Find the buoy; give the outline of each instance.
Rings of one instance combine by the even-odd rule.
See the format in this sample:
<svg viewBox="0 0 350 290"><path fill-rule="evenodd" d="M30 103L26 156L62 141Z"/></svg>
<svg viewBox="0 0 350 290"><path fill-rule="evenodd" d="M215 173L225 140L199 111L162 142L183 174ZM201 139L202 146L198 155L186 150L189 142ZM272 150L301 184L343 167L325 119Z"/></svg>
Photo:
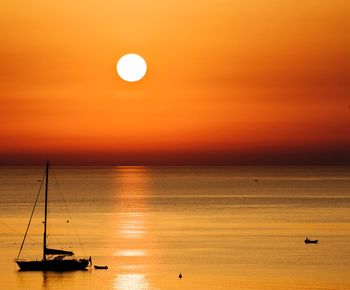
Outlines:
<svg viewBox="0 0 350 290"><path fill-rule="evenodd" d="M179 279L182 279L182 274L180 272L179 277Z"/></svg>

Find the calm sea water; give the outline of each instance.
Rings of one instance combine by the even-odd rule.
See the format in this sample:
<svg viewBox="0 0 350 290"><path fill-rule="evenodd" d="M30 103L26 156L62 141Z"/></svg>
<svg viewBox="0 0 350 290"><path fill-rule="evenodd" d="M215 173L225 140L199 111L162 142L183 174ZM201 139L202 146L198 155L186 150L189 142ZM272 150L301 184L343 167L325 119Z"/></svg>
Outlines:
<svg viewBox="0 0 350 290"><path fill-rule="evenodd" d="M118 290L187 289L350 289L350 167L54 167L50 176L49 199L49 246L74 250L78 256L91 256L95 265L108 265L109 270L96 270L65 273L19 272L13 260L17 255L39 186L44 169L40 167L0 167L0 289L114 289ZM43 201L41 197L35 213L27 240L21 258L41 258L42 237ZM304 237L319 239L319 245L304 245ZM178 279L180 271L183 276L182 280Z"/></svg>

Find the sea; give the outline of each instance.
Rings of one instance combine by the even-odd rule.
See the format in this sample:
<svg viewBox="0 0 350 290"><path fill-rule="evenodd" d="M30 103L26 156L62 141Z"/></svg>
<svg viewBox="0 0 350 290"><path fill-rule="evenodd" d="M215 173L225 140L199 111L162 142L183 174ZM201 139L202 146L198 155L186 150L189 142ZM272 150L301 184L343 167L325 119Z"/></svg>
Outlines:
<svg viewBox="0 0 350 290"><path fill-rule="evenodd" d="M9 167L1 166L0 171L0 289L108 289L123 290L184 289L188 290L269 289L350 289L350 167L321 167L285 166L165 167L121 166L99 167L50 167L48 194L48 247L74 251L77 257L91 257L93 265L108 266L108 270L97 270L92 267L85 271L65 272L21 272L14 261L18 255L37 195L39 195L25 242L18 259L42 259L44 184L39 192L45 168L38 166ZM305 237L318 240L318 244L304 244Z"/></svg>

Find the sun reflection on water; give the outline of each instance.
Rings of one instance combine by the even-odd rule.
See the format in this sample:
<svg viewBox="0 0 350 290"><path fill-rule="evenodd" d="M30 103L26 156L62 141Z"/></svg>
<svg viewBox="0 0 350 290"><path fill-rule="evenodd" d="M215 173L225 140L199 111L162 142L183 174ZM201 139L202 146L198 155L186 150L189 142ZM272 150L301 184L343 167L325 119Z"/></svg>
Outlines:
<svg viewBox="0 0 350 290"><path fill-rule="evenodd" d="M120 168L116 168L117 184L116 199L118 208L116 209L118 213L116 221L116 238L118 247L114 251L113 255L118 258L120 269L119 274L115 277L113 287L117 290L146 290L155 289L151 284L148 278L144 265L151 263L153 258L149 251L148 247L150 246L151 240L147 218L149 208L147 202L149 191L149 173L147 168L139 167L124 167Z"/></svg>
<svg viewBox="0 0 350 290"><path fill-rule="evenodd" d="M117 275L115 282L114 289L119 290L149 290L154 289L148 282L145 274L138 274L134 273L132 274L121 274Z"/></svg>
<svg viewBox="0 0 350 290"><path fill-rule="evenodd" d="M139 257L146 256L146 251L144 250L131 249L127 249L125 250L121 250L114 253L114 256L127 257Z"/></svg>
<svg viewBox="0 0 350 290"><path fill-rule="evenodd" d="M134 239L143 237L145 233L144 226L143 216L141 215L128 215L130 216L125 216L125 220L122 221L119 226L119 230L118 231L121 237L126 238L130 238Z"/></svg>

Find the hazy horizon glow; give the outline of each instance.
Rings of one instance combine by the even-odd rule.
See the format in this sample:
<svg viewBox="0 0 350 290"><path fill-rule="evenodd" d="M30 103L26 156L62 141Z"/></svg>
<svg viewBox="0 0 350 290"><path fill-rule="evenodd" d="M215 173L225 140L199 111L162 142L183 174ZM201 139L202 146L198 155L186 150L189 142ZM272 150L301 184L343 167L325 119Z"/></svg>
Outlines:
<svg viewBox="0 0 350 290"><path fill-rule="evenodd" d="M0 164L36 163L48 159L58 163L131 164L350 164L350 54L349 21L350 3L339 0L282 1L264 0L234 1L179 1L173 2L136 0L132 1L75 2L67 1L52 2L32 1L15 1L1 3L0 90ZM145 58L148 66L147 77L133 84L122 81L116 74L115 65L119 56L133 50Z"/></svg>

